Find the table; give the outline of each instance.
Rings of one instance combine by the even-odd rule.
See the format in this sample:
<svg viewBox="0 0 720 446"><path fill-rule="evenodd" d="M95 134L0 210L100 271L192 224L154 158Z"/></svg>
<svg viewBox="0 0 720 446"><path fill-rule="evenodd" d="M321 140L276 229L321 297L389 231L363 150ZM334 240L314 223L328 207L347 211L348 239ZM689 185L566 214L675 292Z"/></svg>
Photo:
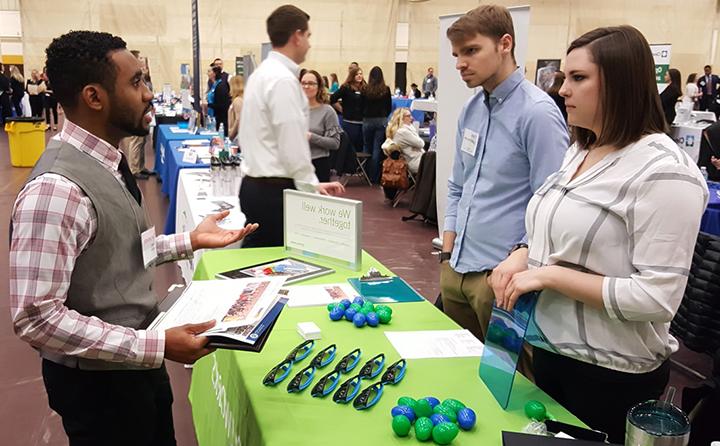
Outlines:
<svg viewBox="0 0 720 446"><path fill-rule="evenodd" d="M182 141L170 141L167 145L167 150L164 150L165 159L164 168L164 175L161 190L164 194L168 196L170 203L168 209L164 231L165 234L172 234L176 232L176 227L175 222L178 188L178 179L181 169L189 169L208 168L209 164L200 162L193 164L183 162L183 153L179 150L182 146Z"/></svg>
<svg viewBox="0 0 720 446"><path fill-rule="evenodd" d="M711 124L709 123L695 123L689 122L682 124L673 124L671 127L672 136L680 148L688 152L688 153L696 163L698 163L703 130Z"/></svg>
<svg viewBox="0 0 720 446"><path fill-rule="evenodd" d="M154 131L157 136L157 141L154 147L155 153L155 170L159 180L165 182L167 175L167 161L165 152L169 149L169 143L172 141L181 141L193 139L211 139L212 135L192 135L186 132L180 133L175 133L170 129L178 127L173 125L158 125ZM163 190L166 194L168 193Z"/></svg>
<svg viewBox="0 0 720 446"><path fill-rule="evenodd" d="M202 220L206 215L230 208L230 215L219 224L223 229L238 230L244 227L246 219L239 206L239 198L237 193L231 196L213 196L210 181L210 169L182 169L179 173L177 191L176 210L174 222L174 231L179 233L193 230ZM190 283L194 272L200 259L204 254L204 250L196 250L192 259L178 261L182 276L186 283ZM225 248L241 248L242 241L239 241Z"/></svg>
<svg viewBox="0 0 720 446"><path fill-rule="evenodd" d="M422 123L424 122L424 112L419 110L413 111L412 108L412 104L416 100L412 98L394 97L392 99L391 115L397 108L406 108L410 109L413 117L413 120Z"/></svg>
<svg viewBox="0 0 720 446"><path fill-rule="evenodd" d="M700 231L720 236L720 183L716 182L708 181L708 189L709 191L708 204L701 221Z"/></svg>
<svg viewBox="0 0 720 446"><path fill-rule="evenodd" d="M263 376L302 340L295 332L296 323L303 321L313 321L321 328L324 338L316 343L315 353L330 343L335 343L341 356L358 346L363 352L362 363L379 352L386 353L386 365L399 358L384 335L382 328L356 328L350 323L329 321L325 307L285 308L261 353L239 352L219 350L197 362L194 367L189 395L198 442L201 446L220 445L348 445L419 445L416 439L398 438L392 433L390 411L400 396L457 398L474 409L478 416L478 424L472 432L461 432L452 444L456 446L471 445L501 445L501 430L519 431L529 422L522 409L528 399L541 400L559 421L580 425L584 425L523 377L517 376L508 410L503 412L478 376L479 358L409 360L406 378L396 386L386 386L383 397L375 407L361 413L350 406L337 405L330 399L311 398L308 389L298 394L288 394L285 389L287 380L277 387L266 387L261 384ZM217 272L277 258L283 255L282 247L246 249L207 252L200 261L194 278L198 280L211 278ZM457 325L427 301L411 303L393 304L393 319L387 330L419 330L458 329ZM357 276L357 272L335 267L336 273L301 283L333 283ZM364 251L362 271L374 266L387 274L387 269ZM291 370L291 376L306 365L306 360ZM316 372L315 383L328 368Z"/></svg>

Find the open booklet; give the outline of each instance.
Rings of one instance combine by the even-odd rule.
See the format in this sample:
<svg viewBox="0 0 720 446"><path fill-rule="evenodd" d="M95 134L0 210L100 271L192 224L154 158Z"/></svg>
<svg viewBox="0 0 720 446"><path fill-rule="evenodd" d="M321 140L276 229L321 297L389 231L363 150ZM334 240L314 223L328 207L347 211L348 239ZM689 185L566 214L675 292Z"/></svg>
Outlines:
<svg viewBox="0 0 720 446"><path fill-rule="evenodd" d="M216 326L202 334L211 338L210 346L253 350L252 346L264 339L288 300L278 292L286 279L281 278L260 278L196 281L192 282L170 308L155 319L148 329L163 330L191 323L198 323L210 320L216 320ZM244 344L250 348L243 348Z"/></svg>

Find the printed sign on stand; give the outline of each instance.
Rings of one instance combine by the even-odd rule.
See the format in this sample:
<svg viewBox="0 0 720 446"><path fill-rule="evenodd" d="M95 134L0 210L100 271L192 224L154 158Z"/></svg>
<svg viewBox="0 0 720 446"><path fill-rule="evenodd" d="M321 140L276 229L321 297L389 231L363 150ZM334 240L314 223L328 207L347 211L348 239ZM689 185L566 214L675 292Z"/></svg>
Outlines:
<svg viewBox="0 0 720 446"><path fill-rule="evenodd" d="M658 91L662 92L668 85L665 80L665 75L669 69L671 54L671 44L650 44L650 46L655 65L655 72L656 82L658 86Z"/></svg>
<svg viewBox="0 0 720 446"><path fill-rule="evenodd" d="M359 271L361 264L362 234L362 202L358 201L291 190L284 190L284 233L285 247L287 251L310 257L320 258Z"/></svg>

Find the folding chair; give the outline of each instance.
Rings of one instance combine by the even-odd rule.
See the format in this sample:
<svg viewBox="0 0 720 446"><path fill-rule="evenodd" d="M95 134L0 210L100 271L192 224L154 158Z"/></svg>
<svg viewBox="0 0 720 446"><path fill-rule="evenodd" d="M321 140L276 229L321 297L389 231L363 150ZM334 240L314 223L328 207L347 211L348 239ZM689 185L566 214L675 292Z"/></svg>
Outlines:
<svg viewBox="0 0 720 446"><path fill-rule="evenodd" d="M415 189L417 183L414 175L408 170L409 186L407 189L398 191L392 201L392 207L395 208L399 203L402 197L409 192Z"/></svg>
<svg viewBox="0 0 720 446"><path fill-rule="evenodd" d="M343 186L347 185L350 177L354 176L358 176L365 179L368 185L372 187L372 183L366 171L365 166L367 162L371 157L371 155L363 152L353 152L356 162L357 166L355 172L349 175L346 175L341 178L341 182Z"/></svg>

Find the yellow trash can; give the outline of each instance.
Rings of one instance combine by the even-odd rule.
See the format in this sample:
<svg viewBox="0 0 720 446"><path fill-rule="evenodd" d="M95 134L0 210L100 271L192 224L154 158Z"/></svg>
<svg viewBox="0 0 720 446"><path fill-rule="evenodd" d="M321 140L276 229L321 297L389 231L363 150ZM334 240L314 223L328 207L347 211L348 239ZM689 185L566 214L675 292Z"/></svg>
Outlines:
<svg viewBox="0 0 720 446"><path fill-rule="evenodd" d="M6 118L5 130L8 135L11 165L17 167L33 167L41 156L45 148L45 130L46 126L42 118L31 117Z"/></svg>

